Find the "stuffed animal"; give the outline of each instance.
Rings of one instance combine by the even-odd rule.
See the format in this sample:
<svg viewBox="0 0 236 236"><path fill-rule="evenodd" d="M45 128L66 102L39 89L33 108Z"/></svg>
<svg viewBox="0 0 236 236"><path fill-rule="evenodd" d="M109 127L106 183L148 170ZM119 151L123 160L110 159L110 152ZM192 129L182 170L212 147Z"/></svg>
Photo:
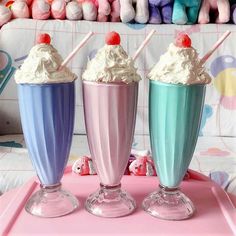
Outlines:
<svg viewBox="0 0 236 236"><path fill-rule="evenodd" d="M198 19L198 23L202 24L206 24L210 22L221 23L225 23L229 21L230 19L230 5L229 0L203 0L199 14Z"/></svg>
<svg viewBox="0 0 236 236"><path fill-rule="evenodd" d="M81 20L83 17L83 13L81 4L80 4L76 1L72 1L68 3L67 2L66 9L66 18L69 20Z"/></svg>
<svg viewBox="0 0 236 236"><path fill-rule="evenodd" d="M119 22L120 20L120 1L118 0L96 0L95 3L98 9L98 12L97 21L104 22L108 21L115 22Z"/></svg>
<svg viewBox="0 0 236 236"><path fill-rule="evenodd" d="M90 21L95 21L97 18L97 8L94 2L96 0L72 0L71 2L67 3L66 8L66 18L70 20L80 20L82 19Z"/></svg>
<svg viewBox="0 0 236 236"><path fill-rule="evenodd" d="M41 20L45 20L49 18L51 13L50 8L50 4L45 0L34 0L31 6L31 8L32 18L35 19Z"/></svg>
<svg viewBox="0 0 236 236"><path fill-rule="evenodd" d="M33 0L24 0L29 7L31 6Z"/></svg>
<svg viewBox="0 0 236 236"><path fill-rule="evenodd" d="M0 27L11 20L12 16L12 14L9 8L5 7L4 5L0 5Z"/></svg>
<svg viewBox="0 0 236 236"><path fill-rule="evenodd" d="M77 160L75 162L72 167L72 171L77 174L82 175L95 175L96 173L95 169L93 165L92 159L86 156L82 156L84 157L81 157Z"/></svg>
<svg viewBox="0 0 236 236"><path fill-rule="evenodd" d="M233 23L236 24L236 0L229 0L230 6L230 18Z"/></svg>
<svg viewBox="0 0 236 236"><path fill-rule="evenodd" d="M172 22L175 24L195 24L198 18L198 14L201 3L201 0L174 0L174 3L172 17Z"/></svg>
<svg viewBox="0 0 236 236"><path fill-rule="evenodd" d="M129 167L131 163L135 160L136 160L136 157L132 154L130 154L128 162L125 170L124 175L130 175L130 172Z"/></svg>
<svg viewBox="0 0 236 236"><path fill-rule="evenodd" d="M149 17L148 0L120 0L120 17L122 22L126 23L130 22L135 21L138 23L143 23L143 24L148 22Z"/></svg>
<svg viewBox="0 0 236 236"><path fill-rule="evenodd" d="M82 6L83 18L85 20L92 21L96 21L97 17L97 8L95 4L95 0L77 0L81 5Z"/></svg>
<svg viewBox="0 0 236 236"><path fill-rule="evenodd" d="M58 19L62 20L66 18L66 1L64 0L53 0L51 6L51 17L54 19Z"/></svg>
<svg viewBox="0 0 236 236"><path fill-rule="evenodd" d="M172 18L173 4L174 0L149 0L149 23L156 24L164 23L169 24L172 22Z"/></svg>
<svg viewBox="0 0 236 236"><path fill-rule="evenodd" d="M129 170L131 175L142 176L155 176L156 174L156 173L153 161L152 160L149 156L138 156L129 166Z"/></svg>
<svg viewBox="0 0 236 236"><path fill-rule="evenodd" d="M29 18L31 14L30 15L30 11L29 7L31 3L31 1L28 1L28 2L24 0L17 0L11 5L11 9L13 18Z"/></svg>
<svg viewBox="0 0 236 236"><path fill-rule="evenodd" d="M230 0L231 10L231 14L230 12L231 19L234 24L236 24L236 0Z"/></svg>

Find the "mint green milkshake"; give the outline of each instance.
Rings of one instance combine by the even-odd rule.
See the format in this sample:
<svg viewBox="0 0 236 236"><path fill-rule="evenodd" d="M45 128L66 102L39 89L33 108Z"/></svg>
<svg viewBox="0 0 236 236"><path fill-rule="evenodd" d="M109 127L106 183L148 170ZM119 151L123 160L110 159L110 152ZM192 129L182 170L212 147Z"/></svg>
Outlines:
<svg viewBox="0 0 236 236"><path fill-rule="evenodd" d="M174 44L170 44L167 52L160 57L160 61L155 65L148 75L150 80L149 87L149 128L152 154L160 182L160 186L158 190L151 194L144 200L143 205L144 210L156 217L171 220L179 220L188 218L193 215L195 209L191 201L179 190L179 186L187 170L192 158L195 148L199 132L205 95L206 84L210 82L211 78L205 71L201 64L196 51L191 45L191 39L186 35L180 35Z"/></svg>
<svg viewBox="0 0 236 236"><path fill-rule="evenodd" d="M149 125L151 146L154 162L155 162L161 184L169 188L174 188L178 187L186 172L190 163L196 144L198 136L201 120L202 111L204 103L205 93L205 84L191 85L170 84L152 80L150 80L149 87Z"/></svg>

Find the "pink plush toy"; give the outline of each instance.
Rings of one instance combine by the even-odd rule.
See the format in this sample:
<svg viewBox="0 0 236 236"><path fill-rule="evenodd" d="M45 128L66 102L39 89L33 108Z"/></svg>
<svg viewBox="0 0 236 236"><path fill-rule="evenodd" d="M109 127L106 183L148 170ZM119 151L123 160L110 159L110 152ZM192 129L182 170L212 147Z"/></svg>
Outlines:
<svg viewBox="0 0 236 236"><path fill-rule="evenodd" d="M81 4L83 13L83 19L85 20L92 21L96 21L97 17L97 8L95 2L97 0L76 0Z"/></svg>
<svg viewBox="0 0 236 236"><path fill-rule="evenodd" d="M0 5L0 27L11 20L12 14L9 8L5 7L4 5Z"/></svg>
<svg viewBox="0 0 236 236"><path fill-rule="evenodd" d="M41 20L45 20L49 18L51 13L50 8L50 4L45 0L34 0L31 6L32 18L35 19Z"/></svg>
<svg viewBox="0 0 236 236"><path fill-rule="evenodd" d="M230 19L230 5L229 0L203 0L200 10L198 18L198 23L202 24L206 24L210 22L211 21L210 16L210 12L212 12L215 17L212 21L216 23L225 23L229 21Z"/></svg>
<svg viewBox="0 0 236 236"><path fill-rule="evenodd" d="M28 1L28 2L24 0L17 0L12 4L11 9L13 18L28 18L30 17L30 13L29 6L31 3L31 1Z"/></svg>
<svg viewBox="0 0 236 236"><path fill-rule="evenodd" d="M33 0L25 0L23 1L27 3L26 4L30 7L32 3Z"/></svg>
<svg viewBox="0 0 236 236"><path fill-rule="evenodd" d="M66 18L69 20L81 20L83 17L83 13L81 4L80 4L76 1L72 1L68 3L67 2L66 9Z"/></svg>
<svg viewBox="0 0 236 236"><path fill-rule="evenodd" d="M97 20L101 22L111 21L112 22L119 22L120 20L120 1L118 0L96 0L96 2L95 3L98 8L98 15Z"/></svg>
<svg viewBox="0 0 236 236"><path fill-rule="evenodd" d="M82 157L75 161L75 162L72 167L72 171L77 174L82 175L95 175L96 173L95 169L93 165L92 159L86 156L84 156Z"/></svg>
<svg viewBox="0 0 236 236"><path fill-rule="evenodd" d="M136 160L135 160L130 164L129 169L131 175L142 176L155 176L156 174L156 172L154 166L153 160L148 156L140 156L142 157L137 157Z"/></svg>
<svg viewBox="0 0 236 236"><path fill-rule="evenodd" d="M64 20L66 17L66 4L65 0L53 0L51 6L51 17L55 19L57 19Z"/></svg>

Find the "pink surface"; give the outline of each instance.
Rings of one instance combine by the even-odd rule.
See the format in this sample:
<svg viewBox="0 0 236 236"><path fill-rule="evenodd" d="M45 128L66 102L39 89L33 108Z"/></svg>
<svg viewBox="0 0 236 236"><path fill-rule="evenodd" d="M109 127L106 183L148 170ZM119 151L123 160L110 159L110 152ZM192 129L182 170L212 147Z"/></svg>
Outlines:
<svg viewBox="0 0 236 236"><path fill-rule="evenodd" d="M63 217L50 219L44 219L32 216L26 213L23 207L26 200L30 194L38 188L38 184L33 180L29 182L21 188L12 191L3 195L0 199L0 209L1 213L0 220L1 224L0 235L92 235L151 235L202 235L206 236L219 235L236 235L236 210L226 193L213 182L207 181L206 177L202 177L195 172L190 172L190 177L195 177L183 182L182 185L183 192L187 194L192 200L197 208L197 212L192 219L181 221L165 221L154 218L142 211L141 206L141 202L146 195L157 188L158 184L157 177L146 177L124 176L122 180L123 188L130 192L137 201L138 207L135 213L127 217L112 219L100 218L92 215L84 210L84 203L87 196L98 188L99 181L97 176L79 176L68 172L64 177L62 181L63 185L77 196L80 201L80 206L78 210L72 214ZM236 204L236 198L233 199Z"/></svg>

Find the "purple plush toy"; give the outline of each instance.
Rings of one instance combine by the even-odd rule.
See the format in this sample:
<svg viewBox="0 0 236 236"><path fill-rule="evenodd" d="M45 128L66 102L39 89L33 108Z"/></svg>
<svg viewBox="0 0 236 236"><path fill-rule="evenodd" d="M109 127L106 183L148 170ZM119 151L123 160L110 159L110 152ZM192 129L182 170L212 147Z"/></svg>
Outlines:
<svg viewBox="0 0 236 236"><path fill-rule="evenodd" d="M149 13L150 15L149 19L149 23L156 24L166 23L167 24L171 23L172 19L172 15L173 5L174 0L149 0Z"/></svg>
<svg viewBox="0 0 236 236"><path fill-rule="evenodd" d="M231 10L231 19L234 24L236 24L236 0L230 0Z"/></svg>

